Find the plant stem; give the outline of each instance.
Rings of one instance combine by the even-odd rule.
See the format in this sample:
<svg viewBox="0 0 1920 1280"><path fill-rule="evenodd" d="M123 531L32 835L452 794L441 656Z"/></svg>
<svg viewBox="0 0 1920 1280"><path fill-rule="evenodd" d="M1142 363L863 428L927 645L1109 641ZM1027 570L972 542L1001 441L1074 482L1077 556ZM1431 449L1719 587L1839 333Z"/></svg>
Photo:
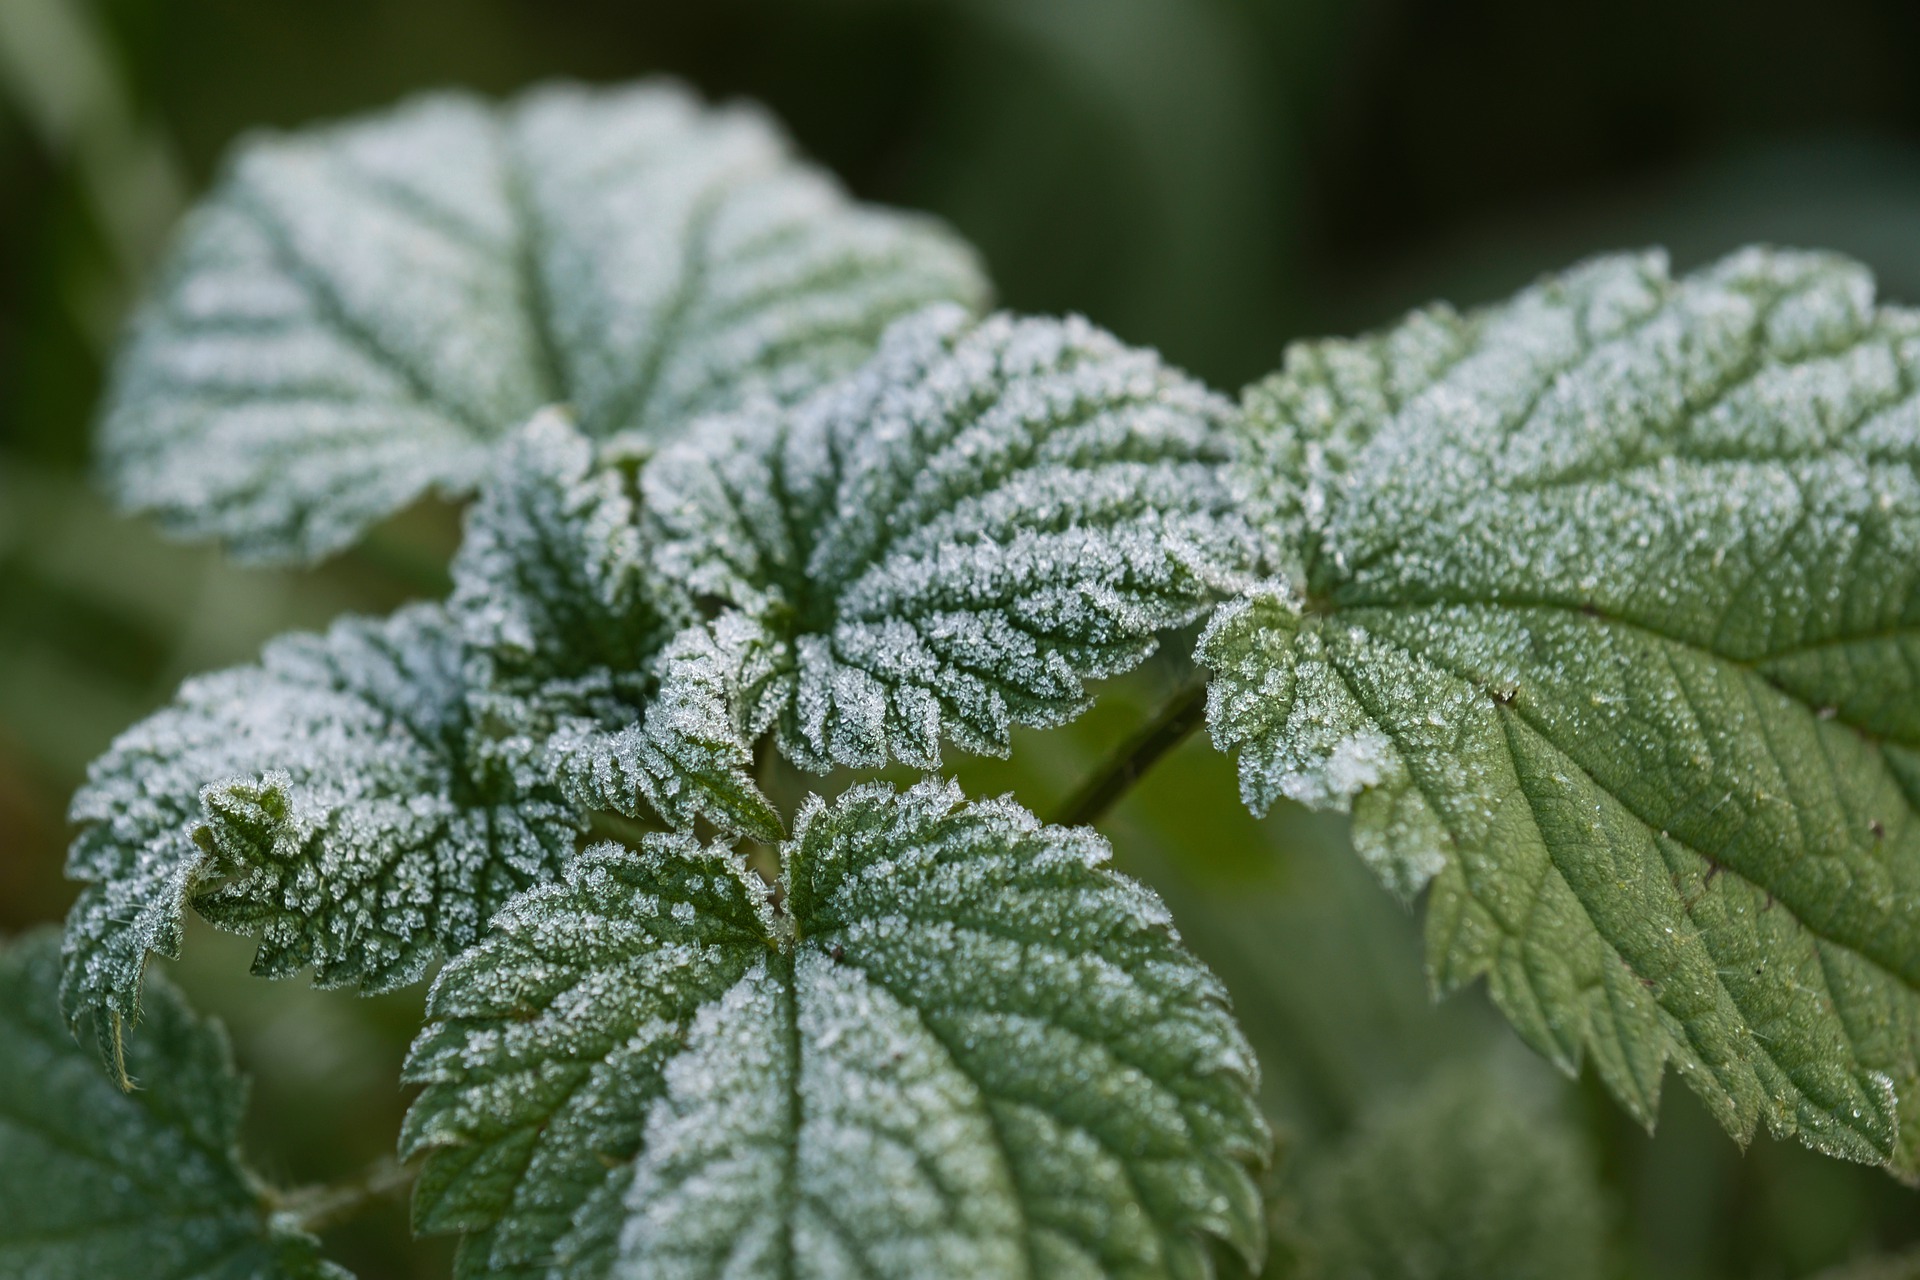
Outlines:
<svg viewBox="0 0 1920 1280"><path fill-rule="evenodd" d="M1055 823L1070 826L1090 825L1099 821L1162 757L1181 744L1205 721L1206 683L1196 678L1181 688L1160 710L1156 716L1108 758L1058 811Z"/></svg>
<svg viewBox="0 0 1920 1280"><path fill-rule="evenodd" d="M356 1216L378 1201L402 1192L413 1182L418 1170L389 1157L382 1157L364 1170L340 1182L305 1187L282 1193L270 1193L269 1202L275 1218L303 1232L315 1234Z"/></svg>

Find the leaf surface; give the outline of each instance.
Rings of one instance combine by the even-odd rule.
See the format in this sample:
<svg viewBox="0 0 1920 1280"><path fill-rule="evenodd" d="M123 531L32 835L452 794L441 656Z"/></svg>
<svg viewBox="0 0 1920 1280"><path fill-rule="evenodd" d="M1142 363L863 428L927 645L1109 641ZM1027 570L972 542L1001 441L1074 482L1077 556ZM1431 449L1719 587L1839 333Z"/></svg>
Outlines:
<svg viewBox="0 0 1920 1280"><path fill-rule="evenodd" d="M1570 1071L1587 1059L1636 1116L1651 1124L1669 1063L1742 1140L1761 1122L1823 1150L1920 1174L1920 603L1920 316L1875 304L1866 272L1834 257L1752 250L1676 282L1659 256L1603 258L1466 317L1436 307L1373 339L1295 347L1282 373L1247 393L1249 455L1279 577L1221 611L1202 640L1215 741L1240 751L1243 794L1257 812L1281 796L1353 812L1359 850L1403 894L1429 886L1429 962L1443 990L1482 976L1523 1037Z"/></svg>
<svg viewBox="0 0 1920 1280"><path fill-rule="evenodd" d="M311 965L316 983L382 990L415 981L435 956L473 942L493 910L526 885L557 873L583 826L580 811L511 758L488 752L471 730L459 632L439 606L412 606L385 620L346 618L323 635L295 634L269 644L260 663L189 680L171 705L123 734L93 767L71 810L81 830L69 854L68 876L89 882L69 915L64 1000L73 1017L94 1009L111 1048L138 1013L140 981L149 953L177 957L187 903L221 927L261 936L254 972L281 977Z"/></svg>
<svg viewBox="0 0 1920 1280"><path fill-rule="evenodd" d="M405 1146L432 1151L416 1195L416 1219L429 1229L468 1231L462 1269L470 1275L1195 1276L1210 1274L1209 1237L1258 1257L1261 1207L1247 1168L1265 1158L1268 1138L1252 1096L1256 1070L1215 979L1181 947L1154 895L1105 869L1106 847L1092 831L1046 828L1009 801L968 805L950 783L927 781L902 794L880 784L855 787L830 806L810 800L785 848L781 905L732 853L680 836L652 836L639 852L606 845L583 853L560 882L531 890L498 916L493 934L442 971L407 1073L426 1087L406 1122Z"/></svg>
<svg viewBox="0 0 1920 1280"><path fill-rule="evenodd" d="M0 948L0 1274L46 1280L125 1280L185 1276L211 1280L348 1280L347 1273L320 1259L314 1239L273 1218L261 1187L239 1161L238 1140L247 1084L236 1072L222 1027L195 1014L172 986L157 978L148 984L146 1033L129 1051L127 1066L142 1082L138 1091L123 1094L70 1035L59 1008L60 948L58 932L47 929Z"/></svg>
<svg viewBox="0 0 1920 1280"><path fill-rule="evenodd" d="M215 192L194 211L118 366L101 440L105 471L118 498L188 536L219 538L252 561L316 560L352 542L364 528L429 490L460 496L482 479L494 444L545 405L567 402L596 439L623 432L670 439L696 416L760 395L795 398L862 362L887 321L936 299L979 305L987 292L972 252L932 220L855 205L829 176L797 160L779 128L753 106L706 107L677 84L655 81L611 89L545 85L499 106L458 93L419 96L380 116L252 139L239 148Z"/></svg>
<svg viewBox="0 0 1920 1280"><path fill-rule="evenodd" d="M1596 1280L1606 1273L1605 1197L1591 1157L1565 1118L1540 1105L1516 1105L1513 1088L1476 1062L1471 1076L1455 1068L1367 1116L1355 1134L1300 1171L1308 1207L1306 1229L1313 1280L1445 1280L1490 1276L1507 1280Z"/></svg>
<svg viewBox="0 0 1920 1280"><path fill-rule="evenodd" d="M1152 652L1159 632L1191 620L1238 582L1248 549L1226 476L1229 407L1197 384L1076 318L1064 322L996 316L977 323L948 306L899 322L863 370L792 410L759 409L662 453L640 475L649 516L662 527L658 561L666 577L737 610L759 636L738 646L768 668L749 680L748 725L773 724L783 751L804 768L938 765L943 737L974 753L1006 754L1012 725L1058 725L1085 707L1084 680L1122 672Z"/></svg>
<svg viewBox="0 0 1920 1280"><path fill-rule="evenodd" d="M753 733L741 718L752 660L736 643L739 627L700 625L691 596L653 572L625 466L596 466L592 444L560 414L542 414L503 450L493 478L468 516L466 537L454 565L453 609L474 654L472 703L502 751L524 757L582 806L642 817L649 809L678 829L702 817L728 831L776 842L784 835L779 818L751 780Z"/></svg>

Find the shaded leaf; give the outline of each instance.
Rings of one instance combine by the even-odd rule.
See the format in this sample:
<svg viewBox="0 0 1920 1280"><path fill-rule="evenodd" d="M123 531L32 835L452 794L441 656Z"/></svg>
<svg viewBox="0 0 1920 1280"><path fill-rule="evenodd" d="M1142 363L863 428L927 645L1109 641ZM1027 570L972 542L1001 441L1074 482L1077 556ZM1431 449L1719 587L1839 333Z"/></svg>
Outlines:
<svg viewBox="0 0 1920 1280"><path fill-rule="evenodd" d="M1565 1119L1540 1106L1517 1105L1510 1086L1481 1068L1470 1075L1459 1069L1440 1075L1408 1097L1380 1109L1339 1147L1301 1170L1308 1205L1305 1230L1315 1280L1592 1280L1606 1274L1602 1190L1591 1158Z"/></svg>
<svg viewBox="0 0 1920 1280"><path fill-rule="evenodd" d="M124 1094L70 1035L59 1008L60 948L58 932L47 929L0 948L0 1274L46 1280L155 1280L183 1276L220 1280L346 1280L347 1273L319 1258L315 1240L273 1216L266 1193L239 1161L238 1136L246 1100L246 1082L235 1071L226 1035L217 1022L200 1019L171 985L157 978L148 982L146 1031L125 1062L142 1087Z"/></svg>

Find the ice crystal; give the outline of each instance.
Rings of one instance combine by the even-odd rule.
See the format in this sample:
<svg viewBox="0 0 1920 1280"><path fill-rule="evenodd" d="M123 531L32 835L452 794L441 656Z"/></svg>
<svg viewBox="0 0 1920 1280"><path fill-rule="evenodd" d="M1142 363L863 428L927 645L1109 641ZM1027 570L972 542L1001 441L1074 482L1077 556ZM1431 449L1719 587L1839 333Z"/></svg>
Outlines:
<svg viewBox="0 0 1920 1280"><path fill-rule="evenodd" d="M1280 374L1246 394L1249 466L1278 579L1220 611L1202 642L1215 741L1240 750L1245 799L1259 811L1281 796L1353 810L1358 846L1406 894L1430 883L1429 963L1443 989L1481 977L1527 1040L1571 1071L1586 1058L1639 1119L1652 1122L1666 1065L1674 1064L1731 1132L1744 1138L1761 1122L1821 1149L1920 1175L1920 428L1920 314L1875 305L1866 271L1829 256L1752 249L1678 281L1658 255L1598 259L1478 314L1432 309L1373 339L1297 346Z"/></svg>
<svg viewBox="0 0 1920 1280"><path fill-rule="evenodd" d="M971 251L929 219L855 205L826 174L797 160L776 124L751 105L708 108L678 85L655 81L614 89L546 85L499 106L459 93L426 95L373 118L248 140L216 190L193 214L119 365L101 439L106 472L119 499L189 536L222 538L251 560L315 560L429 489L463 494L486 473L491 445L547 404L570 403L589 435L674 436L694 417L762 394L791 400L859 364L889 320L936 299L979 305L987 292Z"/></svg>
<svg viewBox="0 0 1920 1280"><path fill-rule="evenodd" d="M1059 724L1084 707L1083 680L1124 671L1152 651L1158 632L1191 619L1238 581L1249 553L1226 476L1229 407L1201 387L1084 322L995 317L973 324L958 308L940 307L895 325L868 366L793 409L748 409L661 453L640 474L647 510L663 529L658 559L665 576L735 608L758 629L770 674L748 683L750 721L773 720L782 750L803 767L877 766L891 759L931 768L945 736L969 751L1004 755L1011 726Z"/></svg>
<svg viewBox="0 0 1920 1280"><path fill-rule="evenodd" d="M437 978L407 1075L426 1086L406 1122L406 1148L430 1151L415 1206L422 1227L464 1230L463 1271L559 1277L761 1275L968 1277L1005 1274L1208 1275L1210 1237L1258 1260L1261 1210L1247 1167L1265 1158L1268 1139L1253 1097L1256 1069L1215 978L1182 948L1153 894L1105 869L1106 846L1092 831L1048 828L1008 800L969 805L952 784L928 780L901 794L874 783L805 807L785 848L781 905L732 853L679 834L649 837L639 852L606 845L582 853L561 881L529 890L498 915L493 932Z"/></svg>
<svg viewBox="0 0 1920 1280"><path fill-rule="evenodd" d="M472 702L500 751L527 761L582 805L638 816L649 808L679 828L703 816L725 829L778 841L781 823L750 778L752 731L739 719L747 699L739 686L756 667L735 625L701 626L689 596L650 572L625 467L596 465L592 445L558 413L542 414L504 449L494 476L469 516L466 540L454 567L456 587L452 607L474 652Z"/></svg>
<svg viewBox="0 0 1920 1280"><path fill-rule="evenodd" d="M413 606L386 620L346 619L325 634L285 636L268 646L260 663L189 680L171 705L125 733L92 768L71 809L82 829L69 855L68 875L89 882L69 915L64 1000L72 1016L98 1011L103 1032L135 1018L147 954L178 955L184 907L190 902L217 925L261 936L255 971L277 977L311 965L317 983L379 990L416 980L436 953L471 943L494 908L528 884L552 875L573 850L582 819L576 807L508 757L474 750L458 631L439 606Z"/></svg>
<svg viewBox="0 0 1920 1280"><path fill-rule="evenodd" d="M199 1019L172 987L158 978L149 983L145 1034L129 1051L127 1065L142 1087L123 1094L71 1036L59 1012L60 944L52 930L27 936L0 950L0 1274L37 1280L102 1280L107 1277L192 1276L216 1280L350 1280L346 1272L319 1259L314 1240L269 1216L256 1180L240 1164L238 1139L246 1098L245 1081L235 1073L226 1036L217 1023Z"/></svg>

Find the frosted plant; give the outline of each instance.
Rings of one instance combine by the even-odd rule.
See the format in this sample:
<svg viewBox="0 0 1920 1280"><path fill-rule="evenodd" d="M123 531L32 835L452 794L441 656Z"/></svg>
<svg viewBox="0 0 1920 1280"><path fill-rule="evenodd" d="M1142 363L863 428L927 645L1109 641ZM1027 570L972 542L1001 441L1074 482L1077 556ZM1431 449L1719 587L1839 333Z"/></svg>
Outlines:
<svg viewBox="0 0 1920 1280"><path fill-rule="evenodd" d="M75 1021L92 1012L108 1049L118 1055L123 1025L138 1016L141 977L149 954L178 956L184 909L190 903L217 925L262 936L254 971L278 977L311 965L316 982L379 991L417 980L435 954L471 943L490 914L518 889L555 874L573 848L584 814L511 757L481 751L471 732L458 631L438 606L421 605L384 620L346 619L325 634L287 636L270 645L259 664L189 680L173 704L122 735L94 766L72 805L72 819L82 827L69 856L68 875L89 882L68 917L63 1000Z"/></svg>
<svg viewBox="0 0 1920 1280"><path fill-rule="evenodd" d="M1836 257L1753 250L1675 282L1658 256L1599 259L1479 314L1429 310L1372 339L1295 347L1281 373L1246 394L1250 462L1280 576L1220 612L1201 642L1215 741L1239 749L1244 796L1260 812L1281 796L1353 811L1359 849L1401 893L1429 887L1429 964L1442 990L1481 977L1526 1040L1571 1071L1586 1059L1636 1116L1650 1124L1671 1062L1732 1133L1796 1133L1812 1146L1920 1176L1920 471L1920 314L1874 306L1868 274Z"/></svg>
<svg viewBox="0 0 1920 1280"><path fill-rule="evenodd" d="M931 220L853 205L829 177L795 159L779 128L750 105L710 109L674 83L652 82L615 89L546 85L498 107L464 94L429 94L375 118L251 140L238 150L218 190L195 211L118 365L101 439L105 476L119 500L190 536L220 538L249 560L315 560L352 542L365 527L430 489L464 495L485 474L492 445L544 405L568 402L589 434L673 438L697 415L762 395L793 399L863 361L886 321L936 299L979 305L987 292L971 251Z"/></svg>
<svg viewBox="0 0 1920 1280"><path fill-rule="evenodd" d="M148 988L148 1018L127 1062L143 1087L124 1094L72 1039L58 1012L59 935L48 930L0 946L0 1274L44 1280L98 1280L103 1277L193 1276L219 1280L351 1280L347 1273L319 1258L315 1239L301 1231L292 1215L271 1213L261 1184L240 1162L237 1140L247 1097L221 1026L198 1018L171 986L157 980Z"/></svg>
<svg viewBox="0 0 1920 1280"><path fill-rule="evenodd" d="M562 881L528 891L496 917L493 932L438 977L406 1073L427 1086L406 1122L406 1148L431 1151L415 1206L421 1227L465 1230L462 1272L511 1275L530 1267L555 1276L1204 1275L1209 1236L1258 1257L1261 1208L1246 1166L1265 1158L1268 1137L1252 1096L1256 1070L1216 980L1182 949L1157 898L1102 867L1108 850L1092 832L1044 827L1011 801L967 804L953 784L928 780L903 793L872 783L804 808L783 851L779 899L729 851L680 836L650 836L638 851L600 845L580 855Z"/></svg>
<svg viewBox="0 0 1920 1280"><path fill-rule="evenodd" d="M595 468L593 446L560 414L540 416L503 450L495 476L470 514L466 539L454 566L453 609L473 650L473 707L506 752L540 763L563 791L588 807L641 816L651 810L677 826L705 817L726 829L777 842L780 821L749 777L752 733L741 720L755 660L728 625L715 632L699 624L691 594L652 574L624 468Z"/></svg>
<svg viewBox="0 0 1920 1280"><path fill-rule="evenodd" d="M994 317L976 324L949 306L898 323L868 366L793 410L749 410L656 457L640 476L648 512L663 527L657 559L666 578L731 605L760 629L772 672L758 684L750 722L772 722L783 752L804 767L938 764L943 735L973 753L1006 754L1011 726L1059 724L1084 708L1083 679L1123 672L1152 651L1159 632L1197 617L1243 574L1249 546L1225 477L1228 407L1203 388L1085 323Z"/></svg>
<svg viewBox="0 0 1920 1280"><path fill-rule="evenodd" d="M970 803L950 781L833 783L786 815L760 788L769 749L808 770L938 767L944 746L1005 754L1014 727L1062 724L1178 627L1200 624L1207 719L1257 813L1283 799L1352 812L1357 849L1403 897L1428 896L1430 967L1442 990L1481 976L1526 1040L1569 1071L1586 1062L1648 1124L1672 1064L1739 1139L1767 1128L1920 1179L1920 315L1875 305L1866 273L1836 258L1754 250L1676 282L1657 256L1602 259L1468 316L1435 306L1372 338L1301 345L1238 406L1084 321L988 316L972 252L930 222L854 206L750 108L709 109L657 85L539 89L502 107L440 94L373 120L251 143L196 214L121 363L102 439L107 474L126 501L255 559L315 559L426 490L476 490L448 599L273 642L255 665L199 677L110 747L75 798L70 875L83 882L58 965L67 1026L97 1032L109 1075L63 1038L51 944L29 939L0 956L0 1264L38 1275L323 1275L300 1200L260 1189L232 1155L241 1092L220 1039L161 984L140 999L149 955L177 955L187 909L259 939L255 972L380 991L423 979L444 956L405 1075L423 1087L403 1131L421 1230L461 1233L460 1276L1204 1277L1262 1265L1268 1140L1253 1061L1219 983L1182 945L1156 896L1104 867L1108 846L1086 826L1043 825L1011 798ZM1460 1266L1572 1274L1595 1261L1593 1206L1519 1194L1572 1166L1529 1119L1442 1099L1355 1143L1311 1206L1334 1274ZM1065 807L1089 823L1202 717L1197 677ZM1477 1207L1437 1183L1476 1165ZM1388 1204L1397 1237L1367 1235Z"/></svg>

